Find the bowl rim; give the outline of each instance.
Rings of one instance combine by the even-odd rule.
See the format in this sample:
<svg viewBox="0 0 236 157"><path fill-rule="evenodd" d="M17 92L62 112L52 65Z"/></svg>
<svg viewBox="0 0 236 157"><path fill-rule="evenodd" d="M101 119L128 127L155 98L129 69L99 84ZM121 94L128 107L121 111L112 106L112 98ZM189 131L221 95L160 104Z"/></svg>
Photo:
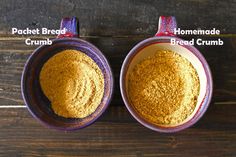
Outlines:
<svg viewBox="0 0 236 157"><path fill-rule="evenodd" d="M63 42L66 41L73 41L82 42L93 48L96 52L99 57L103 57L102 58L106 66L106 68L109 73L110 85L109 90L110 88L110 92L105 104L99 113L90 121L89 121L83 125L75 127L71 127L57 126L53 124L46 122L39 117L34 113L36 112L31 109L31 106L27 96L25 94L25 88L26 84L25 81L27 76L26 75L29 68L29 63L40 50L49 45L42 45L38 47L31 53L26 62L24 65L24 66L21 77L21 93L24 103L25 103L28 110L35 119L37 120L46 127L49 128L62 131L73 131L81 129L86 127L92 124L105 112L109 105L113 96L114 86L114 77L113 72L111 68L110 64L105 56L96 46L89 42L79 38L73 37L69 37L67 38L57 38L51 39L53 43L61 41Z"/></svg>
<svg viewBox="0 0 236 157"><path fill-rule="evenodd" d="M212 75L209 66L207 62L203 56L194 46L188 45L180 45L186 48L190 51L199 59L202 64L205 71L206 76L207 80L206 94L202 101L200 106L199 106L198 110L192 118L186 122L182 124L176 126L170 127L165 127L156 125L149 122L139 116L139 115L132 106L129 102L128 99L125 84L125 80L127 71L129 64L134 56L138 53L139 53L141 49L147 46L164 39L165 40L169 40L173 38L177 39L175 40L183 41L183 39L173 36L154 36L141 41L132 48L129 52L127 56L126 56L121 68L120 75L120 89L121 95L126 107L130 113L139 123L148 128L154 131L165 133L172 133L180 131L190 127L199 121L206 111L211 101L213 90L213 84Z"/></svg>

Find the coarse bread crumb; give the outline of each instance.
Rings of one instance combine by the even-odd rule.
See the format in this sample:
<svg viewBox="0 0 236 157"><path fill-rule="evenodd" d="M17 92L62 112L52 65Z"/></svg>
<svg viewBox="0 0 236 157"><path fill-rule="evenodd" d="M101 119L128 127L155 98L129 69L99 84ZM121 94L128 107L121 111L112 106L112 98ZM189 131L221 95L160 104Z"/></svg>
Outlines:
<svg viewBox="0 0 236 157"><path fill-rule="evenodd" d="M133 70L129 73L128 91L129 99L131 103L137 112L146 120L154 124L161 125L176 125L182 122L192 114L196 106L197 100L199 94L200 86L199 78L197 73L195 69L189 61L185 58L174 52L167 50L163 50L157 52L152 56L145 59L135 66Z"/></svg>

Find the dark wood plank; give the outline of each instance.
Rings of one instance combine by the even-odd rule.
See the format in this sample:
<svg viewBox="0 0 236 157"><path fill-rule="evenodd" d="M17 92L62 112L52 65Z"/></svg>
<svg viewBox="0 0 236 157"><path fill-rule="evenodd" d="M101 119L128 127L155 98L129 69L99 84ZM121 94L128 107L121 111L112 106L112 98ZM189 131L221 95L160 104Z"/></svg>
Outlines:
<svg viewBox="0 0 236 157"><path fill-rule="evenodd" d="M18 40L1 40L0 43L1 48L0 53L0 95L0 105L22 105L24 104L21 97L20 88L20 82L22 70L25 63L27 59L32 52L37 46L28 46L24 45L24 39ZM236 55L235 46L236 38L221 38L226 43L222 46L197 46L198 48L206 58L211 68L213 76L214 82L214 92L213 101L218 102L236 102L236 61L235 63ZM119 105L123 104L120 94L119 87L119 75L121 66L123 61L125 57L133 46L145 38L118 38L105 37L101 38L83 38L95 44L103 52L110 62L112 67L115 78L115 89L114 96L113 100L111 104L115 105ZM205 37L205 40L216 39L219 37Z"/></svg>
<svg viewBox="0 0 236 157"><path fill-rule="evenodd" d="M0 6L0 130L0 156L46 156L50 157L65 156L110 156L140 157L147 156L192 156L236 157L236 61L236 19L236 0L219 1L211 0L181 0L177 1L167 0L146 1L138 0L122 0L118 1L106 0L99 1L85 0L40 1L32 0L22 0L18 1L8 0L0 0ZM150 130L142 126L129 114L122 101L119 89L119 75L122 62L131 48L140 41L155 34L157 27L159 15L172 15L176 16L179 27L183 29L209 29L214 27L221 30L222 35L213 37L205 36L201 38L209 40L220 38L226 43L222 46L197 46L208 62L212 71L214 82L214 92L211 104L206 113L200 121L192 127L179 133L169 134L161 134ZM115 76L115 87L113 99L108 109L96 123L84 129L73 132L65 132L49 129L43 126L30 115L26 108L1 108L3 106L9 107L13 105L21 107L25 105L21 97L20 80L23 67L28 57L37 46L25 46L24 39L31 36L11 35L10 31L12 27L24 28L28 27L33 28L59 28L61 18L66 16L77 16L80 20L80 34L82 38L91 42L101 49L110 62ZM36 38L54 38L54 36L44 36L40 35ZM187 40L193 36L182 36Z"/></svg>
<svg viewBox="0 0 236 157"><path fill-rule="evenodd" d="M115 94L110 106L103 116L93 125L85 129L74 132L60 132L45 128L30 115L26 108L16 108L0 109L0 115L1 119L0 124L1 135L0 142L0 156L67 156L151 156L220 156L235 156L236 152L236 129L235 108L236 110L235 83L236 78L235 71L235 46L236 38L222 38L226 44L222 47L212 46L198 46L209 63L211 67L215 83L213 100L205 116L194 126L182 132L174 134L160 134L147 129L140 125L133 119L124 106L120 95L118 82L120 67L125 56L132 47L143 38L116 38L104 37L102 38L85 38L99 47L107 57L111 63L115 75L116 83ZM24 105L20 92L20 78L23 66L29 56L36 46L25 46L22 39L9 40L1 38L0 43L1 48L0 53L0 105ZM204 39L210 39L208 36Z"/></svg>
<svg viewBox="0 0 236 157"><path fill-rule="evenodd" d="M140 157L145 156L212 156L216 157L229 156L236 156L236 127L235 122L236 110L236 104L232 105L221 105L211 104L209 109L204 117L194 126L184 131L173 134L162 134L154 132L142 126L135 121L124 107L125 106L115 107L110 107L104 115L94 124L84 129L74 132L65 132L57 131L45 128L30 116L26 109L0 109L1 120L0 131L1 129L0 148L0 156L48 156L52 157L61 156L129 156L136 156Z"/></svg>
<svg viewBox="0 0 236 157"><path fill-rule="evenodd" d="M38 1L34 0L30 1L26 0L17 1L11 0L1 0L0 3L1 8L0 11L0 22L1 34L9 34L12 27L24 28L28 27L35 28L37 27L58 28L62 17L69 16L76 16L80 19L81 27L81 34L88 36L128 36L151 35L155 33L157 26L159 15L176 15L179 26L184 29L198 29L196 28L208 29L214 27L221 30L223 34L236 33L235 29L236 25L236 10L235 12L236 2L232 0L217 1L213 0L179 0L178 2L170 0L160 0L156 1L148 0L144 1L140 0L118 0L120 1L108 0L97 1L89 0L72 0L52 1L44 0Z"/></svg>

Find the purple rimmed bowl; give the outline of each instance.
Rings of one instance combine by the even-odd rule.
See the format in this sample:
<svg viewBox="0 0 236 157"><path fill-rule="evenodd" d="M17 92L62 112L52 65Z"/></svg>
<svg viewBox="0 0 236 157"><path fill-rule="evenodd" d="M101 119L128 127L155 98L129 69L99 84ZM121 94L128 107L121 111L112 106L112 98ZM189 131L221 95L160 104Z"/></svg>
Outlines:
<svg viewBox="0 0 236 157"><path fill-rule="evenodd" d="M170 133L180 131L189 127L196 123L199 119L203 116L207 109L211 100L213 88L213 84L212 77L209 66L206 61L202 55L194 46L188 45L172 45L170 40L184 41L174 35L174 29L177 28L175 17L169 17L161 16L159 20L159 29L155 36L142 41L133 48L131 50L124 60L121 70L120 77L120 88L122 97L126 106L128 110L135 119L140 123L146 127L152 130L159 132ZM182 56L192 63L198 74L200 82L200 90L196 106L192 114L180 124L168 126L169 125L161 125L153 124L142 117L136 110L129 99L128 92L128 81L129 73L139 62L148 57L153 55L157 50L170 50L175 52Z"/></svg>
<svg viewBox="0 0 236 157"><path fill-rule="evenodd" d="M77 38L78 35L77 28L78 25L77 20L74 16L73 18L66 18L62 19L61 25L61 29L67 28L66 34L59 35L57 39L52 40L52 45L42 46L38 47L32 54L27 61L24 68L21 81L21 89L23 98L26 105L31 114L38 120L47 126L55 129L67 131L71 130L75 130L83 128L91 124L97 120L102 114L106 109L110 102L113 90L113 77L111 69L108 62L105 57L100 50L90 43L81 39ZM84 53L94 60L101 70L104 76L104 94L101 102L97 109L90 115L84 118L66 118L56 115L51 108L51 104L47 97L43 93L39 81L39 76L41 69L46 61L51 57L56 54L67 49L71 49L78 50Z"/></svg>

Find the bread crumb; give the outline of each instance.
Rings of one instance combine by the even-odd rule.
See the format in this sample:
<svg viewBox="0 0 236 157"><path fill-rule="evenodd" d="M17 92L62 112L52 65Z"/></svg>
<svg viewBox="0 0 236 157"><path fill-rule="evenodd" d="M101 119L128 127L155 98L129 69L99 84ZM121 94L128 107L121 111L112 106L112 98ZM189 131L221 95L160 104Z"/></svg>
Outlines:
<svg viewBox="0 0 236 157"><path fill-rule="evenodd" d="M68 118L83 118L88 116L94 112L100 104L104 94L104 78L103 74L101 70L95 62L88 56L82 52L75 50L65 50L60 52L52 57L44 64L40 73L40 84L42 89L44 93L51 102L52 108L57 115L62 116Z"/></svg>
<svg viewBox="0 0 236 157"><path fill-rule="evenodd" d="M199 78L197 72L190 62L185 58L174 52L167 50L163 50L161 51L157 51L154 55L149 57L145 59L135 66L133 70L129 73L128 92L128 96L130 101L132 105L138 113L146 120L154 124L161 125L176 125L182 122L192 114L196 106L197 98L199 94L200 86Z"/></svg>

